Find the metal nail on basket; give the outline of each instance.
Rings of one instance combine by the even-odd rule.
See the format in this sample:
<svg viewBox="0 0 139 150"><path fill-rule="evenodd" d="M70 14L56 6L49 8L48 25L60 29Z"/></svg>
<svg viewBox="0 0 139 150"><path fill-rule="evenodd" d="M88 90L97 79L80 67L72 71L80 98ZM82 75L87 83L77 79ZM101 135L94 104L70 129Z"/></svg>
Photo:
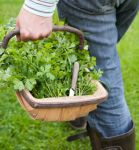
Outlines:
<svg viewBox="0 0 139 150"><path fill-rule="evenodd" d="M104 87L103 87L99 81L91 81L93 82L91 83L96 85L97 89L95 93L91 95L79 96L72 96L58 97L48 98L38 99L32 96L30 92L26 90L18 91L16 91L16 95L19 102L24 109L29 115L32 118L37 120L52 121L70 121L75 119L79 117L85 116L91 111L96 109L98 104L99 104L106 100L108 94ZM75 28L68 26L54 26L53 29L54 33L56 31L65 31L77 34L79 38L80 42L79 47L81 49L83 49L84 44L84 40L83 33L79 30ZM4 37L2 44L1 42L1 47L2 47L6 50L9 40L16 35L20 34L19 30L15 30L10 33Z"/></svg>

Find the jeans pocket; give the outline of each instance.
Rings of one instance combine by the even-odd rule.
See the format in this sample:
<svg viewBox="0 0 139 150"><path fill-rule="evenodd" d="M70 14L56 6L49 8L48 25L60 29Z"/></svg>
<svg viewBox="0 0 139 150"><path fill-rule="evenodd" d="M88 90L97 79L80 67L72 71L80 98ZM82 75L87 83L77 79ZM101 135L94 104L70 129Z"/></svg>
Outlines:
<svg viewBox="0 0 139 150"><path fill-rule="evenodd" d="M110 9L114 8L116 6L117 0L94 0L94 2L95 2L97 7L99 7L97 8L101 10L108 11Z"/></svg>
<svg viewBox="0 0 139 150"><path fill-rule="evenodd" d="M118 0L75 0L77 1L73 0L60 0L62 1L67 4L67 5L72 7L72 8L77 10L80 11L91 14L102 14L108 11L113 11L116 4L116 1Z"/></svg>
<svg viewBox="0 0 139 150"><path fill-rule="evenodd" d="M101 1L100 2L103 6L107 6L107 5L111 6L115 6L117 0L99 0L97 1Z"/></svg>

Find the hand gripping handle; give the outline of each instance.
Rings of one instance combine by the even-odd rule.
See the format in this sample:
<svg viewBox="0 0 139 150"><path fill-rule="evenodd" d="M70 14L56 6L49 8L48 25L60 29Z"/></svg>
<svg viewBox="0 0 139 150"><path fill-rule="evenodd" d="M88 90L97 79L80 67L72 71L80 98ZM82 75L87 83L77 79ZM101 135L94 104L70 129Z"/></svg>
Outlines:
<svg viewBox="0 0 139 150"><path fill-rule="evenodd" d="M53 32L60 31L65 31L70 32L76 34L79 38L80 43L79 44L79 49L81 49L82 50L84 46L84 38L83 33L79 30L78 29L65 25L67 26L53 26L52 32L53 30ZM5 49L6 49L11 38L12 38L17 35L20 35L20 30L16 29L6 35L3 40L1 44L1 47Z"/></svg>

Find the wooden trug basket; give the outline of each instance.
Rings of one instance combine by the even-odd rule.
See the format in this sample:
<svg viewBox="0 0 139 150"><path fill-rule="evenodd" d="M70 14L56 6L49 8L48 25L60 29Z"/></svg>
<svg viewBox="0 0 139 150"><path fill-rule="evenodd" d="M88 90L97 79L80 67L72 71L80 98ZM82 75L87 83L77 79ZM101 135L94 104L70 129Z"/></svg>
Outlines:
<svg viewBox="0 0 139 150"><path fill-rule="evenodd" d="M17 90L16 95L19 102L23 108L29 115L32 118L37 120L52 121L70 121L80 117L85 116L91 111L96 109L98 104L99 104L106 100L108 94L104 87L102 86L100 82L96 81L92 81L92 84L96 84L97 89L95 93L91 95L85 96L74 96L46 98L42 99L37 99L33 97L29 91L25 90L19 92ZM80 42L79 48L83 50L84 40L83 33L79 30L72 27L66 26L54 26L52 31L66 31L74 33L78 35ZM15 30L10 33L4 37L1 47L2 47L6 50L9 40L13 37L18 34L20 34L19 30Z"/></svg>
<svg viewBox="0 0 139 150"><path fill-rule="evenodd" d="M96 84L97 89L95 93L93 95L83 96L59 97L53 98L37 99L33 97L29 91L24 90L20 92L16 92L17 98L21 105L24 109L29 114L31 118L39 120L50 121L68 121L73 120L79 117L85 116L91 111L96 109L98 104L102 103L105 99L106 100L108 94L107 92L101 84L97 81L93 81L93 84Z"/></svg>

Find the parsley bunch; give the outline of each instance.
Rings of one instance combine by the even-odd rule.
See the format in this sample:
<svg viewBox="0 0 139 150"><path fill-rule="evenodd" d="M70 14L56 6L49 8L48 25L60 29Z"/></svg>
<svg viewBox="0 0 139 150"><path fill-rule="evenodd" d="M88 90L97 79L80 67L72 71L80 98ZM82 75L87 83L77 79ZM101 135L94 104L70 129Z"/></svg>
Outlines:
<svg viewBox="0 0 139 150"><path fill-rule="evenodd" d="M97 89L91 82L92 79L99 79L102 73L101 71L97 71L94 69L95 63L95 58L89 56L88 50L78 50L77 47L79 43L78 37L73 34L65 32L57 32L51 34L51 36L47 39L31 42L17 42L15 38L11 40L7 49L5 50L1 48L0 50L0 54L4 54L0 58L0 87L5 87L9 86L15 89L20 91L24 89L28 90L37 98L56 97L68 95L69 90L71 85L72 69L74 62L78 61L80 65L80 69L79 73L77 86L76 95L86 95L91 94ZM13 29L14 25L13 23L9 23L6 25L0 26L0 39L2 39L6 33ZM86 72L86 68L93 68L94 71Z"/></svg>

